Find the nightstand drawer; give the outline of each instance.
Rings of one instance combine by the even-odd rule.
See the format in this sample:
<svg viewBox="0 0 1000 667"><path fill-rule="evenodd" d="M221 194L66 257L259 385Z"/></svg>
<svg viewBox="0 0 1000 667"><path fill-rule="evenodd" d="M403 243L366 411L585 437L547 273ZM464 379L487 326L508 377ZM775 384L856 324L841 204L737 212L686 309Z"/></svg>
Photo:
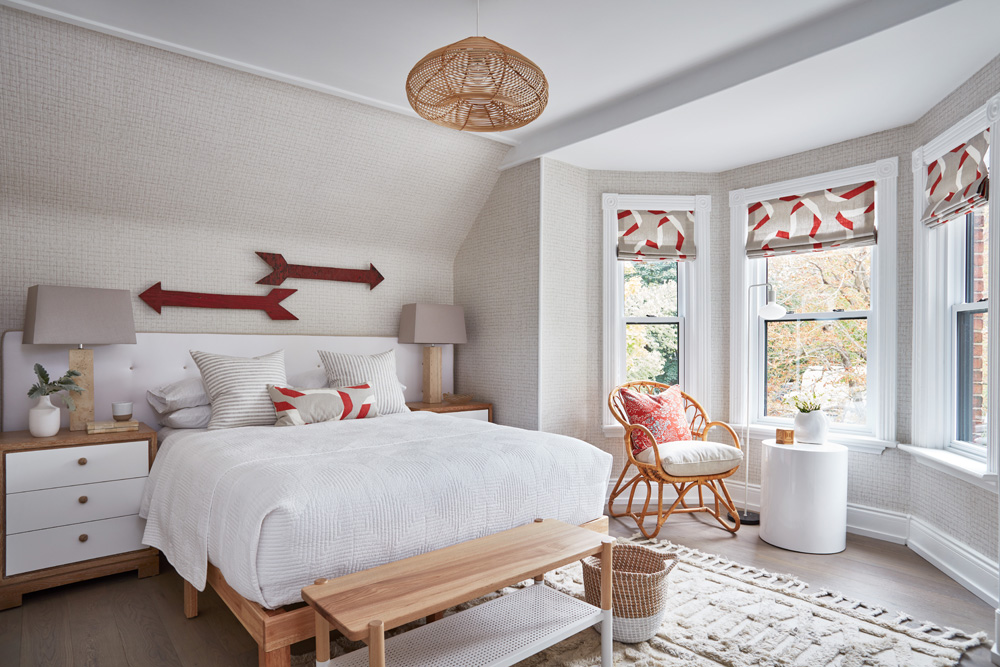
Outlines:
<svg viewBox="0 0 1000 667"><path fill-rule="evenodd" d="M7 494L43 489L147 476L149 467L149 442L139 441L103 444L8 453L6 457L6 490Z"/></svg>
<svg viewBox="0 0 1000 667"><path fill-rule="evenodd" d="M9 494L6 498L6 535L110 518L138 514L146 477Z"/></svg>
<svg viewBox="0 0 1000 667"><path fill-rule="evenodd" d="M9 576L35 570L137 550L145 548L141 543L145 522L137 515L133 515L11 535L6 537L6 554L5 575ZM85 534L86 540L80 540Z"/></svg>
<svg viewBox="0 0 1000 667"><path fill-rule="evenodd" d="M484 421L489 421L489 410L483 409L481 410L475 410L461 411L442 413L446 415L452 417L468 419L474 419Z"/></svg>

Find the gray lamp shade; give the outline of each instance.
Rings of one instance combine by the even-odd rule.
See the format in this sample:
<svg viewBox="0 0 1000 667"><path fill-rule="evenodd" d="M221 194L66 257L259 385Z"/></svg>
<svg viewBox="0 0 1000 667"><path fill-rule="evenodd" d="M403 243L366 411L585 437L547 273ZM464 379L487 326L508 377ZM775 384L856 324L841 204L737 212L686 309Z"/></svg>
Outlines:
<svg viewBox="0 0 1000 667"><path fill-rule="evenodd" d="M29 287L23 337L23 344L64 344L68 345L135 344L136 340L130 291L125 290L39 285Z"/></svg>
<svg viewBox="0 0 1000 667"><path fill-rule="evenodd" d="M439 344L467 343L467 336L462 306L436 304L407 304L402 307L398 338L400 343Z"/></svg>

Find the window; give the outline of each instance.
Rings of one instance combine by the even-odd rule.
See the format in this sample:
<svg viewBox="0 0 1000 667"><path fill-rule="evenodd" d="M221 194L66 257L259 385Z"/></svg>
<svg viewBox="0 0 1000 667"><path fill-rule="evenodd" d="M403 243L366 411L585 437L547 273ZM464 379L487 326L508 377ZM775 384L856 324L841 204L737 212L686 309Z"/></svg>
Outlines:
<svg viewBox="0 0 1000 667"><path fill-rule="evenodd" d="M957 234L961 235L957 293L959 297L952 307L955 348L955 436L954 448L975 455L984 456L987 442L987 417L988 359L987 355L988 327L989 217L988 206L982 206L965 215L964 223L955 220Z"/></svg>
<svg viewBox="0 0 1000 667"><path fill-rule="evenodd" d="M872 264L872 247L866 247L767 258L766 278L777 291L777 300L789 311L781 320L765 321L763 345L764 361L762 414L766 417L792 419L797 412L791 400L795 397L817 398L833 424L868 427L868 322L871 310Z"/></svg>
<svg viewBox="0 0 1000 667"><path fill-rule="evenodd" d="M625 262L623 268L623 295L625 326L626 366L626 377L627 381L652 380L668 384L680 383L682 320L678 300L679 291L678 263L674 261L655 262Z"/></svg>

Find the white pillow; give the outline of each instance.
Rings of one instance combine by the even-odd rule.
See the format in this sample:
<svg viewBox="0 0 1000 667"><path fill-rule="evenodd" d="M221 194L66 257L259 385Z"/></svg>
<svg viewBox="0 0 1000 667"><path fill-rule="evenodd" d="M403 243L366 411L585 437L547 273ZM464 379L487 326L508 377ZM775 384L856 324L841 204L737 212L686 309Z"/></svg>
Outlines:
<svg viewBox="0 0 1000 667"><path fill-rule="evenodd" d="M260 357L249 358L233 357L191 350L190 354L198 366L212 403L212 415L208 429L230 428L246 426L271 425L275 424L275 411L267 390L268 384L287 385L283 349Z"/></svg>
<svg viewBox="0 0 1000 667"><path fill-rule="evenodd" d="M667 474L680 477L721 474L739 466L743 459L742 451L733 446L711 441L671 441L657 444L661 459L661 467ZM635 456L636 460L655 465L655 457L653 448L649 447Z"/></svg>
<svg viewBox="0 0 1000 667"><path fill-rule="evenodd" d="M353 386L368 383L375 391L375 405L379 415L410 412L406 406L402 386L398 379L396 371L395 350L391 349L385 352L374 355L355 355L318 351L326 371L329 387Z"/></svg>
<svg viewBox="0 0 1000 667"><path fill-rule="evenodd" d="M207 405L211 402L208 393L200 377L190 377L174 382L147 391L147 401L154 411L159 415L171 413L180 409Z"/></svg>
<svg viewBox="0 0 1000 667"><path fill-rule="evenodd" d="M212 409L210 405L202 405L194 407L180 409L164 415L159 416L159 423L163 426L178 429L194 429L207 428L210 422L212 414Z"/></svg>

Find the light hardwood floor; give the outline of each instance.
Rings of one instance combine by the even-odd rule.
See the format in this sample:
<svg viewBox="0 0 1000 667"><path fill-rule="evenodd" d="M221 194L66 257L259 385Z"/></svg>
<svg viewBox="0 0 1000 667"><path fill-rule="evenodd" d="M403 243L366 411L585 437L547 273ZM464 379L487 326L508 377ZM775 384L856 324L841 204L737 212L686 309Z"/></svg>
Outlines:
<svg viewBox="0 0 1000 667"><path fill-rule="evenodd" d="M199 616L189 622L182 613L182 581L170 567L164 567L161 575L141 580L128 573L25 595L23 607L0 612L0 665L7 667L161 667L257 667L257 647L217 596L210 591L201 595ZM695 516L674 517L663 529L659 537L771 570L793 574L817 588L824 587L895 610L905 611L916 617L972 631L992 629L992 609L905 547L849 534L847 551L830 557L800 554L771 547L758 539L756 527L744 526L735 537ZM988 650L978 649L963 659L962 666L990 666ZM626 537L634 533L634 525L611 519L611 534ZM313 650L312 641L292 646L295 654Z"/></svg>

